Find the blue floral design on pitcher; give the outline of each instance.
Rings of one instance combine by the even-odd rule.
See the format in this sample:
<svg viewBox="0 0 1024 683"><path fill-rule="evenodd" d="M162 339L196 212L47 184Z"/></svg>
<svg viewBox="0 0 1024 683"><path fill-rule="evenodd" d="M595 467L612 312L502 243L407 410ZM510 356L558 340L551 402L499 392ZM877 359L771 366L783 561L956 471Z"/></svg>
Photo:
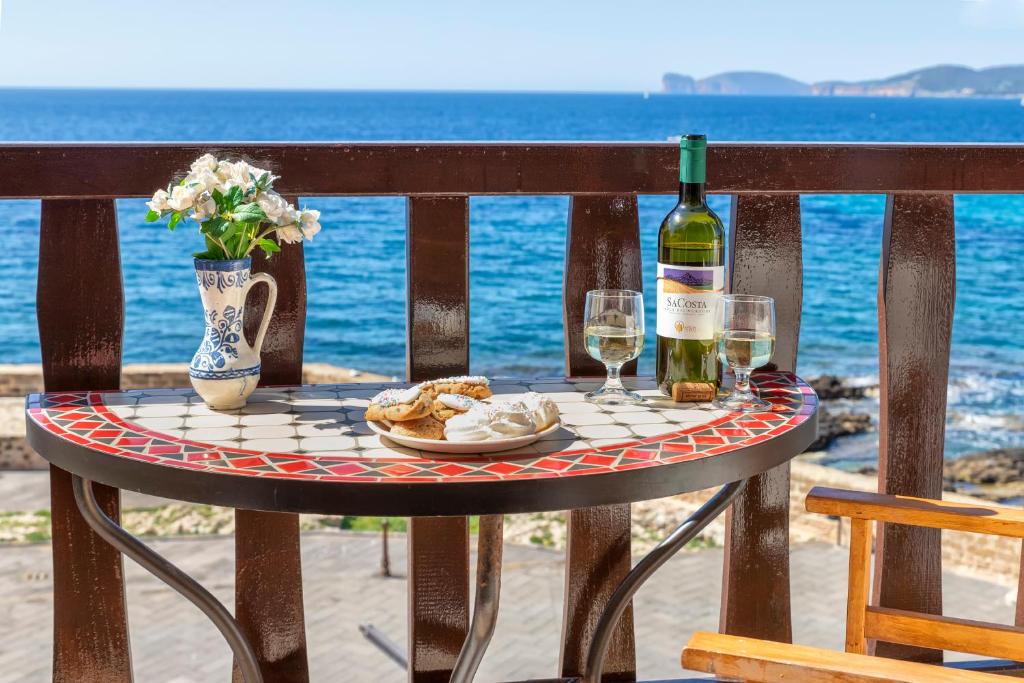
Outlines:
<svg viewBox="0 0 1024 683"><path fill-rule="evenodd" d="M190 370L205 371L212 371L224 368L229 359L237 359L239 354L237 345L242 337L243 320L242 311L230 305L224 308L223 315L214 310L206 311L206 333L190 365Z"/></svg>

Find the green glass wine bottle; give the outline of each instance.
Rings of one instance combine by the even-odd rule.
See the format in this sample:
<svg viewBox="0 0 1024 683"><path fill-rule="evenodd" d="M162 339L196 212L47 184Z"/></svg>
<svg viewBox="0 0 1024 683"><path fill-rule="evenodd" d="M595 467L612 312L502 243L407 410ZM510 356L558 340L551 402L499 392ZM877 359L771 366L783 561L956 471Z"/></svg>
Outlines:
<svg viewBox="0 0 1024 683"><path fill-rule="evenodd" d="M656 378L661 391L677 400L687 400L687 395L702 395L697 400L707 400L704 395L716 392L721 378L714 337L714 313L725 284L723 221L707 206L705 194L706 160L706 137L702 135L684 135L680 141L680 186L678 203L661 222L658 245L657 284L657 343Z"/></svg>

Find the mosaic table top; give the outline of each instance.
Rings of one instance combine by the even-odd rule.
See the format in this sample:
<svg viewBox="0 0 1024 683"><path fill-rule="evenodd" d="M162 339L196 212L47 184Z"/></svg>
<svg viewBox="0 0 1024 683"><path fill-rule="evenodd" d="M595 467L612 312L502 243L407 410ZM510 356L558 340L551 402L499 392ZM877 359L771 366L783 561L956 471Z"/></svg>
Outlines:
<svg viewBox="0 0 1024 683"><path fill-rule="evenodd" d="M242 410L212 412L191 389L160 389L111 392L66 392L30 395L27 400L30 439L43 456L56 461L46 451L61 450L65 459L56 464L67 467L69 457L89 457L92 473L106 461L128 460L156 467L246 478L318 482L427 485L577 478L709 458L772 440L796 428L815 414L818 401L813 391L795 376L783 373L761 373L754 378L762 396L773 405L771 411L751 414L729 413L705 404L677 404L661 399L652 379L626 380L650 401L639 406L598 406L583 401L583 394L599 386L593 379L494 380L492 388L497 398L512 398L528 391L544 393L558 405L563 427L542 440L515 451L481 455L446 455L416 451L393 444L371 432L363 419L369 397L392 384L312 385L258 390ZM45 432L46 438L32 439L35 432ZM62 444L60 449L53 449L53 436Z"/></svg>

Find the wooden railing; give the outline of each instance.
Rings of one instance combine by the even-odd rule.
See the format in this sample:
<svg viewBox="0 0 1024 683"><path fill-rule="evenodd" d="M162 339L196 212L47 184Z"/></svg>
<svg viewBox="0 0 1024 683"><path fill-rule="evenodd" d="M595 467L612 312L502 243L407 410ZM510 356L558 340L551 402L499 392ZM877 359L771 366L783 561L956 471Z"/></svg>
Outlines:
<svg viewBox="0 0 1024 683"><path fill-rule="evenodd" d="M675 192L678 150L671 144L409 144L16 144L0 145L0 199L42 198L38 314L46 389L116 389L121 365L124 315L114 198L145 196L206 151L249 158L283 176L278 188L288 196L401 195L408 196L408 377L415 380L469 370L469 195L554 194L571 196L563 296L567 373L595 374L599 369L581 347L582 301L586 289L608 287L642 288L636 195ZM881 402L880 491L922 497L941 497L944 418L955 280L953 193L1024 193L1024 148L1017 146L794 144L716 144L709 147L710 191L734 195L730 252L732 289L775 296L780 320L775 366L795 369L802 294L800 193L887 194L879 292ZM131 679L121 558L88 529L74 507L69 475L52 468L55 623L54 680L115 683ZM268 681L308 681L297 516L238 510L236 520L236 615L255 647ZM789 473L785 466L753 480L728 519L720 628L729 633L786 641L791 637L788 547ZM417 683L447 680L468 626L468 524L463 518L413 520L409 537L409 678ZM579 674L597 616L630 562L628 505L570 512L560 676ZM882 606L936 613L941 609L939 531L888 525L881 534L875 582ZM270 384L300 383L305 315L304 265L301 246L289 246L270 263L257 258L255 268L274 273L283 292L263 352L263 382ZM632 615L627 613L614 639L604 670L611 680L631 679L635 670ZM935 659L937 652L880 646L879 653ZM100 496L109 513L117 515L118 491L101 487Z"/></svg>

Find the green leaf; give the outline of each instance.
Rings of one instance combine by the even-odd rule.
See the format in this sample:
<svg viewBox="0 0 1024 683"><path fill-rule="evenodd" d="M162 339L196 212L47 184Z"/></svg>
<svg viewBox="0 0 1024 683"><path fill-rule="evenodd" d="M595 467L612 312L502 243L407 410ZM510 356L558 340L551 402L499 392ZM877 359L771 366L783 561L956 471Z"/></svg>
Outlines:
<svg viewBox="0 0 1024 683"><path fill-rule="evenodd" d="M219 216L215 216L200 224L200 232L218 237L221 236L224 226L229 222Z"/></svg>
<svg viewBox="0 0 1024 683"><path fill-rule="evenodd" d="M229 203L226 209L230 211L230 210L238 205L243 200L243 190L238 185L230 187L226 196Z"/></svg>
<svg viewBox="0 0 1024 683"><path fill-rule="evenodd" d="M160 212L153 210L149 210L145 217L146 222L152 223L158 220L161 216Z"/></svg>
<svg viewBox="0 0 1024 683"><path fill-rule="evenodd" d="M224 209L225 196L221 193L219 189L215 188L211 191L211 196L214 200L218 208L218 211L223 211Z"/></svg>
<svg viewBox="0 0 1024 683"><path fill-rule="evenodd" d="M257 243L257 245L265 254L269 258L273 254L281 251L280 245L270 239L262 238Z"/></svg>
<svg viewBox="0 0 1024 683"><path fill-rule="evenodd" d="M268 220L265 212L260 208L258 204L252 203L237 206L232 213L233 220L239 222L253 223Z"/></svg>
<svg viewBox="0 0 1024 683"><path fill-rule="evenodd" d="M173 231L177 226L182 219L182 215L177 211L171 213L171 217L169 221L168 226L169 230Z"/></svg>

